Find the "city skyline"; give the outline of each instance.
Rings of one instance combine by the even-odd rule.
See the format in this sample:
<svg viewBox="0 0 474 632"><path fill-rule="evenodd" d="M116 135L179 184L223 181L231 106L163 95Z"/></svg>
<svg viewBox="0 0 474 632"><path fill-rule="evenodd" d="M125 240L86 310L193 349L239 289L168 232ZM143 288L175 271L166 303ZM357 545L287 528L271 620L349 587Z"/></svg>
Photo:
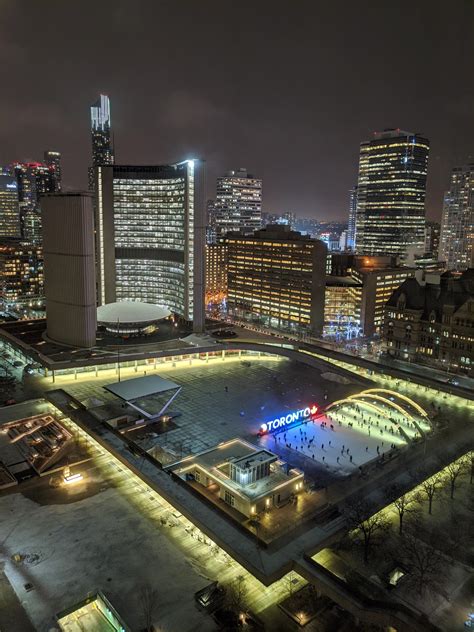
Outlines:
<svg viewBox="0 0 474 632"><path fill-rule="evenodd" d="M303 6L291 12L288 20L269 21L265 3L254 9L252 29L244 29L236 19L231 25L238 37L226 38L228 24L216 32L212 25L221 13L212 1L198 11L190 5L185 13L172 7L160 7L160 23L167 24L157 43L150 29L158 12L151 3L140 4L146 21L123 4L94 7L94 22L90 24L87 1L79 10L71 6L41 7L30 4L31 24L55 23L56 46L69 46L68 65L57 57L52 61L55 80L53 93L47 82L36 80L35 68L49 44L41 28L34 31L5 3L1 50L5 64L0 72L9 73L1 112L18 123L2 129L0 159L1 164L40 156L44 146L55 146L62 154L65 189L87 188L87 167L90 163L89 105L102 93L110 97L114 114L116 160L123 164L161 164L185 157L205 158L208 172L207 193L211 198L216 177L229 169L243 167L265 180L265 212L293 211L298 215L323 219L346 219L347 196L356 181L359 144L372 132L395 126L421 133L433 142L428 177L427 218L439 219L452 167L472 161L474 133L470 115L473 99L472 88L463 80L473 44L469 32L472 7L459 1L460 10L444 15L440 3L419 2L416 10L383 6L369 12L348 6L340 32L330 28L338 17L334 9ZM134 46L133 60L110 66L108 57L121 51L124 42ZM407 40L402 48L390 46L407 23L418 36ZM152 81L155 57L165 56L166 63L155 88ZM177 54L166 54L181 27L184 34ZM456 86L456 94L438 90L442 76ZM21 82L23 64L31 65L32 82ZM88 31L95 45L89 48L80 25ZM387 43L382 57L374 55L382 41ZM196 71L183 75L191 58ZM72 34L66 25L72 22L77 26ZM135 58L140 57L140 72L136 72ZM219 59L212 52L218 47Z"/></svg>

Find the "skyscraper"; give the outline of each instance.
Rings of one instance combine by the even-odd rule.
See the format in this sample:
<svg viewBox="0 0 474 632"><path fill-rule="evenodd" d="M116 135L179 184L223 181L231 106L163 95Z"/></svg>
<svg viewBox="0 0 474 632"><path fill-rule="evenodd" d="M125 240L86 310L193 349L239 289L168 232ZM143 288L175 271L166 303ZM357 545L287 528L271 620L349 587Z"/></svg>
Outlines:
<svg viewBox="0 0 474 632"><path fill-rule="evenodd" d="M349 213L347 235L346 245L347 249L354 250L356 246L356 223L357 201L357 186L350 190L349 207Z"/></svg>
<svg viewBox="0 0 474 632"><path fill-rule="evenodd" d="M98 265L99 305L119 301L139 301L153 303L166 308L187 321L192 321L196 332L204 327L204 265L205 213L203 193L203 162L198 160L187 160L176 164L160 166L96 166L96 246Z"/></svg>
<svg viewBox="0 0 474 632"><path fill-rule="evenodd" d="M426 183L429 147L429 141L417 134L396 129L374 134L373 140L361 143L357 195L356 230L356 251L361 254L394 254L405 255L408 249L424 251L425 203Z"/></svg>
<svg viewBox="0 0 474 632"><path fill-rule="evenodd" d="M228 171L226 175L218 178L217 183L216 199L214 207L213 215L217 241L221 241L227 232L244 230L249 232L253 232L261 227L262 199L262 180L255 177L248 173L246 169Z"/></svg>
<svg viewBox="0 0 474 632"><path fill-rule="evenodd" d="M15 177L6 175L0 175L0 237L20 237L20 218L18 192L18 184Z"/></svg>
<svg viewBox="0 0 474 632"><path fill-rule="evenodd" d="M113 139L111 125L110 100L107 95L100 95L99 99L90 107L91 123L92 157L92 167L89 171L89 187L92 191L94 187L94 167L114 164L114 158Z"/></svg>
<svg viewBox="0 0 474 632"><path fill-rule="evenodd" d="M454 168L451 177L450 189L445 193L441 230L439 260L445 261L448 269L452 270L461 271L474 266L474 164Z"/></svg>
<svg viewBox="0 0 474 632"><path fill-rule="evenodd" d="M44 250L44 263L47 328L48 336L55 341L65 344L90 348L96 344L97 321L93 207L90 193L66 193L45 196L43 202Z"/></svg>
<svg viewBox="0 0 474 632"><path fill-rule="evenodd" d="M425 227L425 253L431 253L438 258L440 240L440 236L441 226L439 222L431 221L427 220Z"/></svg>
<svg viewBox="0 0 474 632"><path fill-rule="evenodd" d="M46 165L51 169L53 173L54 187L54 192L60 192L62 187L61 157L61 153L56 151L50 150L46 150L44 153L44 161Z"/></svg>
<svg viewBox="0 0 474 632"><path fill-rule="evenodd" d="M20 224L22 237L27 241L36 244L41 244L41 209L40 202L41 196L47 193L54 193L56 184L54 169L40 162L32 162L30 163L15 163L12 167L12 171L16 178L18 185L18 192L20 211Z"/></svg>

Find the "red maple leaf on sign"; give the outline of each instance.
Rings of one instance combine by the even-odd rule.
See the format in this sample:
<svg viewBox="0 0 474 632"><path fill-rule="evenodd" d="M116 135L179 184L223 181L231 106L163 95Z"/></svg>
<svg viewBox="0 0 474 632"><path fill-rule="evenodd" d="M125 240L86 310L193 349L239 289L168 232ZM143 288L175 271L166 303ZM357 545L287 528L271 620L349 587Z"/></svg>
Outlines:
<svg viewBox="0 0 474 632"><path fill-rule="evenodd" d="M311 414L316 414L316 413L318 409L318 407L317 406L313 404L313 405L310 410Z"/></svg>

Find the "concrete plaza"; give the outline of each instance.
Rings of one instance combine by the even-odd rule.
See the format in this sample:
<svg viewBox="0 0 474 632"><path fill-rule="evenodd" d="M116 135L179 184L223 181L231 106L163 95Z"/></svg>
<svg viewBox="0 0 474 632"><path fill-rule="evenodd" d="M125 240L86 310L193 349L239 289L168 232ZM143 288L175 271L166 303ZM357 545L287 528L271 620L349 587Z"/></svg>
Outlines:
<svg viewBox="0 0 474 632"><path fill-rule="evenodd" d="M259 440L258 433L263 422L274 417L306 406L314 401L320 405L360 391L361 386L356 379L347 384L324 378L328 368L321 362L321 369L315 368L277 356L242 355L242 357L213 357L208 360L194 359L160 365L156 368L156 373L179 384L183 389L171 406L169 410L180 415L172 420L177 426L168 432L157 437L150 437L148 443L141 444L148 449L157 444L176 459L199 452L235 437L240 437L257 444ZM103 386L117 380L111 371L110 378L80 375L76 381L71 375L57 378L55 386L62 388L81 401L101 403L111 402L112 396L104 390ZM141 372L126 374L122 379L143 376ZM147 368L147 374L151 374L153 368Z"/></svg>

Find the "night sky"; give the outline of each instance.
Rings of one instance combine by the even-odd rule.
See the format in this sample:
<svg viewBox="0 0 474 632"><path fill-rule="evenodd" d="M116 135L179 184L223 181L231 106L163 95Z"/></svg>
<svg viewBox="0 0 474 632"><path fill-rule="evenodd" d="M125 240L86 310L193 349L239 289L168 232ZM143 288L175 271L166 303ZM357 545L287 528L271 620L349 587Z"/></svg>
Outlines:
<svg viewBox="0 0 474 632"><path fill-rule="evenodd" d="M0 165L24 159L42 159L43 148L57 149L63 153L63 183L70 188L85 188L90 161L89 106L102 91L111 98L117 164L159 164L195 156L207 160L209 197L214 195L216 175L231 168L244 167L264 179L264 211L272 212L290 211L320 219L347 219L348 191L356 182L359 143L376 130L392 127L421 132L431 140L427 209L429 218L438 218L452 165L474 159L474 2L470 0L301 1L175 1L0 0Z"/></svg>

